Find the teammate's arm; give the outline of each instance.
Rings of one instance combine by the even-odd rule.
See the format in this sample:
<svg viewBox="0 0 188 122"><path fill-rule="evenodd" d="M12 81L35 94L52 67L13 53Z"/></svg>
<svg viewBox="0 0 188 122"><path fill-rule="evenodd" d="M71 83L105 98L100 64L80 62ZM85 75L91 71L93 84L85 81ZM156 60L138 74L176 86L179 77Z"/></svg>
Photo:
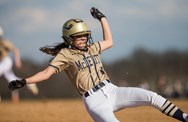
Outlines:
<svg viewBox="0 0 188 122"><path fill-rule="evenodd" d="M3 43L4 47L8 50L6 51L11 51L13 53L14 57L15 61L14 59L15 63L15 64L17 68L21 68L22 62L21 64L20 52L18 48L11 42L12 41L7 40L2 41L5 43Z"/></svg>
<svg viewBox="0 0 188 122"><path fill-rule="evenodd" d="M90 11L92 16L96 19L98 19L101 23L103 34L103 39L104 40L100 41L101 51L103 51L111 47L112 47L113 43L113 41L111 31L106 18L104 14L102 13L97 9L93 7L92 7Z"/></svg>
<svg viewBox="0 0 188 122"><path fill-rule="evenodd" d="M18 48L13 45L12 50L12 51L14 55L15 60L15 64L17 68L21 68L22 63L21 62L20 53Z"/></svg>

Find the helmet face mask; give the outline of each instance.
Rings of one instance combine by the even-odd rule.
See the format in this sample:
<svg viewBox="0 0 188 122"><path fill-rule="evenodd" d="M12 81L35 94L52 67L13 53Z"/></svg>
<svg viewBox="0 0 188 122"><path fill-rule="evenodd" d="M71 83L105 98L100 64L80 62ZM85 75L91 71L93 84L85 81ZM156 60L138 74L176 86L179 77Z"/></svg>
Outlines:
<svg viewBox="0 0 188 122"><path fill-rule="evenodd" d="M66 44L71 45L72 45L73 41L73 38L74 36L85 35L85 34L89 36L87 36L88 41L91 37L91 32L92 31L88 30L88 28L85 22L83 22L83 20L77 18L75 19L71 19L66 22L65 23L63 26L62 33L62 37L64 40Z"/></svg>

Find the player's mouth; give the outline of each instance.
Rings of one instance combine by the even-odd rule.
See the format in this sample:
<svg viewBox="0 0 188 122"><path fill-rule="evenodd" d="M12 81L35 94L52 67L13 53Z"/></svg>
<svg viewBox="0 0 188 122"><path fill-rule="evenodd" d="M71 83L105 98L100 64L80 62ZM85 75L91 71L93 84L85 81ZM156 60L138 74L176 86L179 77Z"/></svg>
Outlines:
<svg viewBox="0 0 188 122"><path fill-rule="evenodd" d="M80 49L82 49L86 48L86 44L87 46L86 41L85 43L81 43L76 46Z"/></svg>

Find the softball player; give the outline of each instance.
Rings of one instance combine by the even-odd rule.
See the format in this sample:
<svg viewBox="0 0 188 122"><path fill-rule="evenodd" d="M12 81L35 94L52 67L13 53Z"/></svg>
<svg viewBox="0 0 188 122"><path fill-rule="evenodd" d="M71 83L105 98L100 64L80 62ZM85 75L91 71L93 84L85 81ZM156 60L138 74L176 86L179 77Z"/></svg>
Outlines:
<svg viewBox="0 0 188 122"><path fill-rule="evenodd" d="M10 56L9 57L9 52L12 51L15 57L15 64L17 68L21 68L21 63L19 50L9 41L4 39L3 36L3 31L1 27L0 28L0 76L4 75L4 76L8 82L9 82L15 79L21 79L17 77L14 73L12 69L13 63L13 62ZM37 93L38 95L38 89L36 85L37 84L27 84L28 88L32 93L36 95ZM19 100L19 94L17 90L16 90L11 93L12 100L15 102L18 102Z"/></svg>
<svg viewBox="0 0 188 122"><path fill-rule="evenodd" d="M110 29L107 20L103 14L99 10L95 8L91 8L90 12L94 18L100 20L103 31L103 40L92 43L91 32L87 27L86 23L79 19L73 19L69 20L64 24L63 28L62 37L64 40L64 42L52 47L46 46L40 49L42 51L46 53L54 56L48 67L42 71L28 78L20 80L15 80L9 83L9 89L14 90L22 87L27 84L39 82L47 79L55 73L58 73L64 70L80 94L81 95L87 110L90 115L95 122L119 122L117 118L115 117L114 112L122 109L127 108L139 106L152 106L158 109L165 114L177 119L181 121L188 122L188 118L187 114L183 112L176 106L168 100L157 94L157 93L139 88L125 87L118 87L111 82L104 68L100 59L100 53L109 48L113 45L112 37Z"/></svg>

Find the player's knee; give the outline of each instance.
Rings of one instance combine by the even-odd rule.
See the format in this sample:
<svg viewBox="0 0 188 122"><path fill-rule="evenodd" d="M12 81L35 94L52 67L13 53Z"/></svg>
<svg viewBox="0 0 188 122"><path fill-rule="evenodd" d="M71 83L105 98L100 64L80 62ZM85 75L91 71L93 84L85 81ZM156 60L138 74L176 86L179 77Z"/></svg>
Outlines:
<svg viewBox="0 0 188 122"><path fill-rule="evenodd" d="M155 92L152 92L151 90L151 103L154 107L158 108L158 109L162 107L162 106L166 100L165 98Z"/></svg>

